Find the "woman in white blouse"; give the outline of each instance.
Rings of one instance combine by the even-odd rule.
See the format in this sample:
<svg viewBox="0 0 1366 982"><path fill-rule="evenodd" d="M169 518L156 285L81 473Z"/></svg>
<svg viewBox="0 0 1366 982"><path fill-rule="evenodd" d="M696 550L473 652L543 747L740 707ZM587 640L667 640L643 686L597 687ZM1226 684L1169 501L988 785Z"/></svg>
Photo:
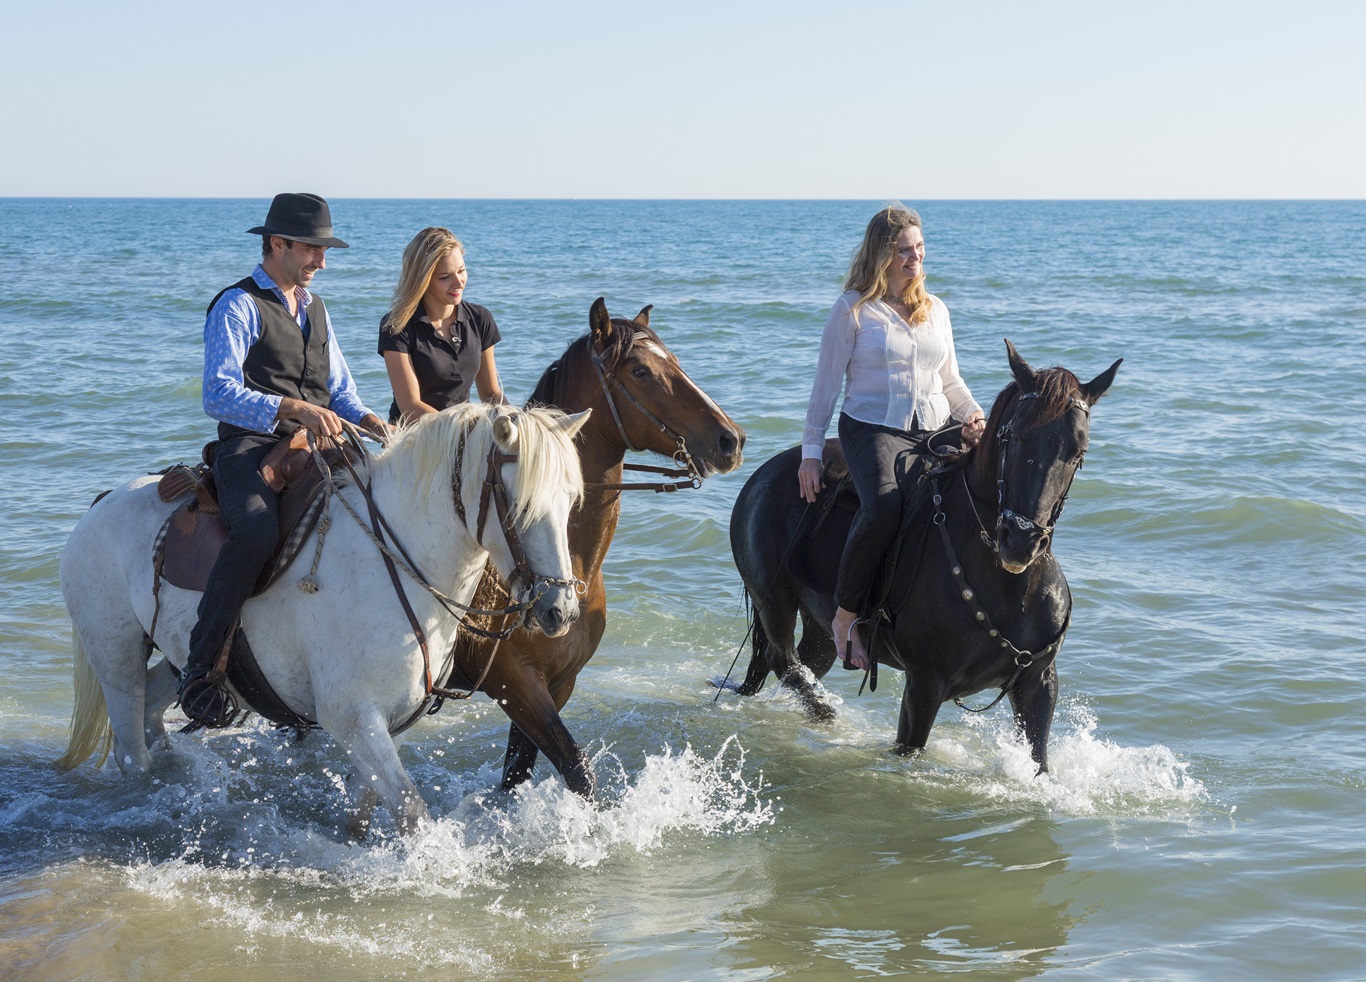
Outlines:
<svg viewBox="0 0 1366 982"><path fill-rule="evenodd" d="M897 203L877 212L868 225L845 282L846 292L836 301L824 330L802 443L804 456L798 473L800 495L812 503L821 487L823 443L842 386L846 390L837 430L861 504L839 565L832 633L845 668L867 669L871 664L860 633L853 629L887 545L896 537L904 502L894 466L899 453L919 448L926 434L944 425L950 413L963 421L963 443L975 446L985 429L984 415L959 373L947 307L924 289L923 263L925 249L920 216Z"/></svg>

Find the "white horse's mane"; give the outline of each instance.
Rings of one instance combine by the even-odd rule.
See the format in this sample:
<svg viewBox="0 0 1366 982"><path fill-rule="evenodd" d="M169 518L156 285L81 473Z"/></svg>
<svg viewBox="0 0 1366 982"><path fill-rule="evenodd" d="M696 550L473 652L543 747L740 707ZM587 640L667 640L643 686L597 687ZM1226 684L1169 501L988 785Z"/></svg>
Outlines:
<svg viewBox="0 0 1366 982"><path fill-rule="evenodd" d="M489 449L493 439L493 420L500 415L511 415L519 431L515 449L518 456L517 476L508 486L511 519L518 528L547 514L558 494L568 489L578 502L584 493L579 454L559 423L566 415L561 411L543 407L516 410L477 403L464 403L401 426L374 460L372 469L376 476L389 471L417 503L433 492L432 484L437 481L449 492L461 432L467 428L461 478L465 487L480 485L485 479Z"/></svg>

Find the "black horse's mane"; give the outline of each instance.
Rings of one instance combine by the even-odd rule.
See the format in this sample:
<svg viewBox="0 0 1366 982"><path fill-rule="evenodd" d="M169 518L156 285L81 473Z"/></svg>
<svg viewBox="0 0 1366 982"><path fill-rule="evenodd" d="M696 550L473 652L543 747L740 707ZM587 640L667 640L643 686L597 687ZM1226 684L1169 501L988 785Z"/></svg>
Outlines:
<svg viewBox="0 0 1366 982"><path fill-rule="evenodd" d="M992 477L998 456L998 435L1007 420L1012 420L1021 432L1027 432L1035 427L1051 422L1067 412L1074 398L1080 397L1081 384L1073 372L1060 366L1037 370L1033 391L1038 397L1027 401L1016 410L1022 390L1018 381L1012 379L998 395L988 416L984 438L976 449L974 463L980 477Z"/></svg>
<svg viewBox="0 0 1366 982"><path fill-rule="evenodd" d="M570 342L563 354L544 371L527 402L527 406L538 405L562 405L569 378L569 367L580 353L591 358L592 332L590 331ZM630 353L638 335L643 334L651 340L662 344L654 331L631 320L613 318L610 322L612 328L607 338L607 346L604 352L606 367L610 370L616 368Z"/></svg>

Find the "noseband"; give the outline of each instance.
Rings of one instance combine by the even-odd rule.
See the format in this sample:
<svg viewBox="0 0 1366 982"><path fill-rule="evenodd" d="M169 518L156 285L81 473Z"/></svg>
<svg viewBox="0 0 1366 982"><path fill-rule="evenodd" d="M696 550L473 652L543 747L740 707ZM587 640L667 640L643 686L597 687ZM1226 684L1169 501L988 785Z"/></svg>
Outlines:
<svg viewBox="0 0 1366 982"><path fill-rule="evenodd" d="M1017 513L1005 504L1008 490L1006 463L1017 419L1021 412L1025 401L1039 398L1038 392L1026 392L1019 397L1017 408L1008 421L997 431L997 438L1000 446L997 466L998 510L997 529L1011 522L1019 532L1034 532L1041 536L1051 536L1065 504L1076 474L1080 470L1085 454L1085 449L1079 455L1062 494L1056 502L1046 526ZM1089 417L1089 408L1085 402L1072 395L1066 411L1079 411ZM994 551L999 552L999 541L988 534L983 526L981 533L982 541Z"/></svg>
<svg viewBox="0 0 1366 982"><path fill-rule="evenodd" d="M599 353L590 342L589 349L592 363L603 390L607 405L625 446L632 452L643 452L646 448L636 447L628 435L613 395L613 390L619 393L654 426L676 445L672 458L682 471L673 472L643 465L623 465L629 469L685 476L689 479L677 485L644 485L650 489L671 491L679 487L698 489L702 486L703 475L688 450L684 438L649 410L627 389L606 364L606 351ZM645 334L637 333L632 340L648 338ZM631 485L616 486L624 490Z"/></svg>

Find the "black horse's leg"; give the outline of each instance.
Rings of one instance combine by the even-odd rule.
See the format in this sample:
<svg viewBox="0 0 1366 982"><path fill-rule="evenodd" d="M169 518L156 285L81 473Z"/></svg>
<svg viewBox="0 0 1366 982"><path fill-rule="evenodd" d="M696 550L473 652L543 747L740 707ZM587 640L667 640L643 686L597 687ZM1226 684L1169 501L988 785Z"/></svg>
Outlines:
<svg viewBox="0 0 1366 982"><path fill-rule="evenodd" d="M828 621L823 620L804 606L801 610L802 637L797 649L801 662L818 678L823 678L833 666L836 656L836 645L829 632Z"/></svg>
<svg viewBox="0 0 1366 982"><path fill-rule="evenodd" d="M803 704L809 718L815 722L827 722L837 717L835 711L823 696L800 659L795 641L795 631L799 608L796 585L784 579L773 584L766 607L758 614L767 633L769 665L781 684L795 692Z"/></svg>
<svg viewBox="0 0 1366 982"><path fill-rule="evenodd" d="M505 756L501 787L508 792L531 778L539 752L534 742L529 739L516 724L509 726L509 732Z"/></svg>
<svg viewBox="0 0 1366 982"><path fill-rule="evenodd" d="M927 680L916 680L913 672L907 671L899 717L895 753L905 756L917 756L923 751L943 700L943 689Z"/></svg>
<svg viewBox="0 0 1366 982"><path fill-rule="evenodd" d="M1035 776L1048 772L1047 747L1057 699L1057 680L1055 666L1051 662L1045 670L1037 674L1027 673L1011 692L1010 697L1016 722L1028 742L1033 760L1039 766Z"/></svg>
<svg viewBox="0 0 1366 982"><path fill-rule="evenodd" d="M751 656L744 681L736 689L737 693L744 696L756 695L762 688L772 670L769 658L770 642L762 620L757 613L753 613L753 598L749 597L753 620L751 627Z"/></svg>

